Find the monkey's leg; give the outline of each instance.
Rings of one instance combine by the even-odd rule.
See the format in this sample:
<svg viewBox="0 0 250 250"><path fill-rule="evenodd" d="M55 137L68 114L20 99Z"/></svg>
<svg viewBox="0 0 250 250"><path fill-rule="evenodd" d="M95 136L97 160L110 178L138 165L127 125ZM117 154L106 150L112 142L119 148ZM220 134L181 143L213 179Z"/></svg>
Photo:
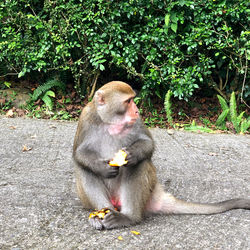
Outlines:
<svg viewBox="0 0 250 250"><path fill-rule="evenodd" d="M110 200L107 189L103 182L96 176L91 173L84 170L80 168L76 168L76 179L77 191L78 195L82 202L84 207L87 208L93 209L100 210L103 208L108 208L113 209L113 206ZM91 217L90 215L89 219L89 223L95 228L100 230L104 228L103 224L101 219L97 217Z"/></svg>
<svg viewBox="0 0 250 250"><path fill-rule="evenodd" d="M155 183L150 180L154 180L154 174L155 172L150 169L150 165L144 162L141 166L137 166L137 168L132 174L128 172L126 174L126 170L130 171L124 167L123 177L121 182L120 191L121 211L119 212L113 210L104 217L103 222L104 228L108 229L127 226L135 224L141 221L143 216L146 204L150 197L153 184Z"/></svg>
<svg viewBox="0 0 250 250"><path fill-rule="evenodd" d="M165 192L162 186L158 183L155 187L151 198L148 203L146 208L148 212L154 213L177 214L212 214L221 213L233 209L250 209L250 199L233 199L216 203L197 203L187 202L183 200L178 199L169 193Z"/></svg>

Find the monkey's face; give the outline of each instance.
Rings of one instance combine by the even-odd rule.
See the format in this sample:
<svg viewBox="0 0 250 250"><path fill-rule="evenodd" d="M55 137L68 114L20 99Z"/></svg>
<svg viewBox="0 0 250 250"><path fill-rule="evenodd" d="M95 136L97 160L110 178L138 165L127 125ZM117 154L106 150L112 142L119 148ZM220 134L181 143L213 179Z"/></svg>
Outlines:
<svg viewBox="0 0 250 250"><path fill-rule="evenodd" d="M139 112L137 107L133 99L135 98L130 98L125 101L124 100L123 106L125 111L123 115L124 123L125 123L130 126L132 126L136 121L139 117Z"/></svg>
<svg viewBox="0 0 250 250"><path fill-rule="evenodd" d="M135 96L135 92L129 93L119 93L121 92L104 93L98 91L96 95L96 98L97 112L105 124L115 125L125 127L131 127L136 122L139 117L139 112L137 107L133 100Z"/></svg>

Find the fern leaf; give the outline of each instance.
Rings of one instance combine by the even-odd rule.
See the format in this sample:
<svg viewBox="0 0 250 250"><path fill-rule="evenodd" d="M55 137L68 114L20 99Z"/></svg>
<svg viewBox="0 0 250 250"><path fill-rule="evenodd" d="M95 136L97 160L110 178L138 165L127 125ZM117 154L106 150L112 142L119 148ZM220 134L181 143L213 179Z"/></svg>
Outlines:
<svg viewBox="0 0 250 250"><path fill-rule="evenodd" d="M228 109L229 109L229 107L226 101L222 96L218 95L217 96L219 101L222 109L224 111Z"/></svg>
<svg viewBox="0 0 250 250"><path fill-rule="evenodd" d="M198 125L192 126L192 125L188 127L183 128L185 129L184 130L195 132L202 132L209 133L213 133L215 132L211 129L207 127L197 126Z"/></svg>
<svg viewBox="0 0 250 250"><path fill-rule="evenodd" d="M191 126L196 126L196 123L194 119L191 124Z"/></svg>
<svg viewBox="0 0 250 250"><path fill-rule="evenodd" d="M231 118L232 120L231 119L232 123L234 119L235 121L237 120L237 116L236 103L235 93L233 91L230 98L230 112Z"/></svg>
<svg viewBox="0 0 250 250"><path fill-rule="evenodd" d="M54 109L53 108L53 102L50 96L46 95L45 94L42 98L42 99L45 104L49 109L50 110Z"/></svg>
<svg viewBox="0 0 250 250"><path fill-rule="evenodd" d="M241 123L241 125L240 132L243 133L247 132L247 131L250 127L250 119L246 120L248 119L243 119Z"/></svg>
<svg viewBox="0 0 250 250"><path fill-rule="evenodd" d="M56 87L64 91L65 90L65 86L63 82L56 80L58 79L52 79L48 81L47 82L40 86L36 89L35 90L33 93L32 98L33 101L36 101L41 95L45 93L52 88Z"/></svg>
<svg viewBox="0 0 250 250"><path fill-rule="evenodd" d="M240 128L238 123L237 120L237 116L236 103L235 92L232 92L230 100L230 108L229 106L230 112L231 122L232 122L237 133L241 132L240 131Z"/></svg>
<svg viewBox="0 0 250 250"><path fill-rule="evenodd" d="M164 105L167 117L167 119L170 125L172 126L173 124L172 112L171 107L171 103L170 99L172 95L171 89L170 91L169 89L165 97Z"/></svg>
<svg viewBox="0 0 250 250"><path fill-rule="evenodd" d="M245 111L242 111L237 118L237 123L239 127L239 128L241 131L240 126L241 128L241 123L242 123L244 119L243 116L245 113Z"/></svg>
<svg viewBox="0 0 250 250"><path fill-rule="evenodd" d="M229 107L228 109L223 111L218 118L216 122L216 125L221 125L225 120L229 112Z"/></svg>
<svg viewBox="0 0 250 250"><path fill-rule="evenodd" d="M238 125L241 123L243 116L245 112L244 110L242 113L241 111L241 114L237 117L237 121Z"/></svg>
<svg viewBox="0 0 250 250"><path fill-rule="evenodd" d="M49 90L44 94L50 96L51 97L55 97L55 93L56 92Z"/></svg>

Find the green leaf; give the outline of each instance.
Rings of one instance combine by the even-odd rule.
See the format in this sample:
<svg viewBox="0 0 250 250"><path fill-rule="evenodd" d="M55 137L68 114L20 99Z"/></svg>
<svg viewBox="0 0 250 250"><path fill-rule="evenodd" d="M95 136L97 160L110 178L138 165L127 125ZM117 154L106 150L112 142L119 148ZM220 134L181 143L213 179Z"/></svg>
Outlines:
<svg viewBox="0 0 250 250"><path fill-rule="evenodd" d="M232 122L237 133L241 132L240 131L239 125L237 121L237 116L236 103L235 92L232 92L230 99L230 112L231 122Z"/></svg>
<svg viewBox="0 0 250 250"><path fill-rule="evenodd" d="M45 95L53 97L55 97L55 92L50 90L48 90L45 94Z"/></svg>
<svg viewBox="0 0 250 250"><path fill-rule="evenodd" d="M201 132L210 133L214 133L214 131L212 129L205 127L193 125L185 127L184 126L184 130L195 132Z"/></svg>
<svg viewBox="0 0 250 250"><path fill-rule="evenodd" d="M8 88L10 88L11 87L11 83L10 82L4 81L3 84Z"/></svg>
<svg viewBox="0 0 250 250"><path fill-rule="evenodd" d="M36 89L34 91L32 96L32 100L35 101L42 95L46 93L46 92L52 88L56 88L55 87L62 90L63 91L65 91L65 85L60 81L56 79L51 79L49 80L42 85L41 85Z"/></svg>
<svg viewBox="0 0 250 250"><path fill-rule="evenodd" d="M170 20L170 14L166 14L165 17L165 26L168 28Z"/></svg>
<svg viewBox="0 0 250 250"><path fill-rule="evenodd" d="M106 59L101 59L103 60L98 60L97 62L98 64L102 64L102 63L106 62Z"/></svg>
<svg viewBox="0 0 250 250"><path fill-rule="evenodd" d="M225 99L219 95L216 96L218 97L222 110L224 111L228 109L229 109L229 107Z"/></svg>
<svg viewBox="0 0 250 250"><path fill-rule="evenodd" d="M250 119L246 120L248 119L243 119L243 122L242 120L241 125L240 132L243 133L247 132L247 131L250 127Z"/></svg>
<svg viewBox="0 0 250 250"><path fill-rule="evenodd" d="M191 124L191 126L196 126L196 123L194 119Z"/></svg>
<svg viewBox="0 0 250 250"><path fill-rule="evenodd" d="M171 14L171 22L176 23L176 25L178 21L177 14L175 12Z"/></svg>
<svg viewBox="0 0 250 250"><path fill-rule="evenodd" d="M241 111L241 113L237 118L237 123L240 124L242 120L243 116L245 112L244 110L242 113Z"/></svg>
<svg viewBox="0 0 250 250"><path fill-rule="evenodd" d="M100 64L99 67L101 71L104 71L105 69L104 65L102 64Z"/></svg>
<svg viewBox="0 0 250 250"><path fill-rule="evenodd" d="M50 109L48 110L52 110L53 108L53 102L51 98L47 95L44 95L42 98L42 99L47 107Z"/></svg>
<svg viewBox="0 0 250 250"><path fill-rule="evenodd" d="M221 125L225 120L229 112L229 107L228 109L223 111L218 118L216 122L216 125Z"/></svg>
<svg viewBox="0 0 250 250"><path fill-rule="evenodd" d="M177 23L172 23L171 26L171 28L176 34L177 30Z"/></svg>
<svg viewBox="0 0 250 250"><path fill-rule="evenodd" d="M165 97L164 105L167 116L167 119L170 125L173 126L173 121L172 114L171 103L170 99L173 93L172 94L171 90L168 90L168 91Z"/></svg>
<svg viewBox="0 0 250 250"><path fill-rule="evenodd" d="M21 71L18 75L18 78L20 78L25 75L26 71L25 70Z"/></svg>
<svg viewBox="0 0 250 250"><path fill-rule="evenodd" d="M186 3L186 1L184 0L179 0L179 2L180 6L184 6Z"/></svg>

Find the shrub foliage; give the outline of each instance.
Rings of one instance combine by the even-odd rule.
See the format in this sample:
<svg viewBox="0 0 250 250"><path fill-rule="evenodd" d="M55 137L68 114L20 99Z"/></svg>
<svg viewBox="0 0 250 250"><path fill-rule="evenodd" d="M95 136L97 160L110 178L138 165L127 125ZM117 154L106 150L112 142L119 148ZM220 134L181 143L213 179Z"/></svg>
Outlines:
<svg viewBox="0 0 250 250"><path fill-rule="evenodd" d="M68 72L74 77L76 86L85 94L89 92L96 75L110 75L115 77L124 75L142 84L142 96L153 94L163 97L169 88L175 97L186 100L193 94L195 89L209 86L225 97L227 93L241 90L248 76L247 71L247 62L249 41L248 20L247 15L248 1L222 0L206 0L202 1L188 0L173 1L169 0L131 0L127 1L109 0L8 0L0 2L0 74L4 75L16 73L20 78L28 74L55 72ZM250 95L250 88L244 90L245 99Z"/></svg>

